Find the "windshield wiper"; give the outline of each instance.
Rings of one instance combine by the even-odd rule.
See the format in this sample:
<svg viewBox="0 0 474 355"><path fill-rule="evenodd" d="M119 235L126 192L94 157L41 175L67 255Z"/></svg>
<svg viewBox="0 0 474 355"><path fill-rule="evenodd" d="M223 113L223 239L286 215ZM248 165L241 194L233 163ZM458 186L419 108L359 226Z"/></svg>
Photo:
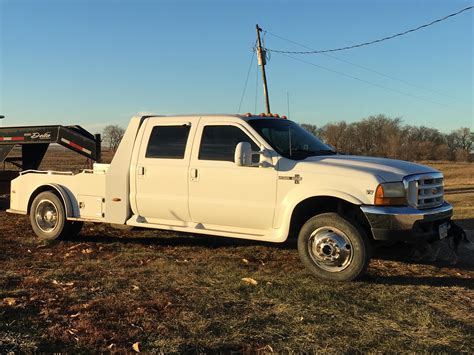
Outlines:
<svg viewBox="0 0 474 355"><path fill-rule="evenodd" d="M290 156L293 157L294 155L303 156L311 156L317 153L316 151L306 150L294 148L291 150Z"/></svg>
<svg viewBox="0 0 474 355"><path fill-rule="evenodd" d="M326 150L321 150L317 151L317 153L321 153L320 155L330 154L334 155L338 154L337 151L332 150L328 149Z"/></svg>
<svg viewBox="0 0 474 355"><path fill-rule="evenodd" d="M314 156L327 155L329 154L334 155L338 153L333 150L328 150L330 149L324 150L320 150L316 151L299 149L292 149L291 152L292 152L291 156L306 156L304 157Z"/></svg>

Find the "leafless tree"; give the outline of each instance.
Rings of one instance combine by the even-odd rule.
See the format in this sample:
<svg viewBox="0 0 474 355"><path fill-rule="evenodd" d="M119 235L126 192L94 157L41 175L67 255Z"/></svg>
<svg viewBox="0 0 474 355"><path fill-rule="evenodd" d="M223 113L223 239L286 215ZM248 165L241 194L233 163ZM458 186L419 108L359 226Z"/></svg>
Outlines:
<svg viewBox="0 0 474 355"><path fill-rule="evenodd" d="M392 118L382 114L369 117L349 124L344 121L326 124L323 128L318 128L314 125L308 124L302 124L301 126L322 139L327 143L335 147L338 151L350 154L369 155L415 161L420 160L467 160L472 159L474 146L474 134L470 128L462 127L447 134L441 133L438 129L420 126L403 125L401 118Z"/></svg>
<svg viewBox="0 0 474 355"><path fill-rule="evenodd" d="M462 127L453 131L447 136L448 144L452 149L461 150L469 152L474 148L474 132L471 132L470 128L466 127Z"/></svg>
<svg viewBox="0 0 474 355"><path fill-rule="evenodd" d="M323 128L319 128L315 125L311 124L307 124L304 123L300 125L303 128L314 135L319 138L323 138L322 135L324 131Z"/></svg>
<svg viewBox="0 0 474 355"><path fill-rule="evenodd" d="M348 136L346 131L348 126L346 122L343 121L339 122L328 124L324 127L324 131L323 136L326 143L334 147L337 151L347 153L353 153L346 148L348 148L348 144L352 138Z"/></svg>
<svg viewBox="0 0 474 355"><path fill-rule="evenodd" d="M125 130L121 127L117 125L109 125L104 128L103 134L103 138L104 142L108 143L109 147L109 149L113 151L114 152L116 151L122 139L125 132Z"/></svg>

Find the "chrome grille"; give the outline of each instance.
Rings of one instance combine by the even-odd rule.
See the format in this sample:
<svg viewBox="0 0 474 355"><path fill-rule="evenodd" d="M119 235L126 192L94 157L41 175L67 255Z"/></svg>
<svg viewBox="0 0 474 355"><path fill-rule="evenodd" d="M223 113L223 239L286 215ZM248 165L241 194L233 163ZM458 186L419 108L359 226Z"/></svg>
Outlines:
<svg viewBox="0 0 474 355"><path fill-rule="evenodd" d="M428 174L422 174L409 176L404 178L404 183L407 194L408 204L416 208L423 209L437 207L443 204L444 198L444 186L443 175L440 173L430 173Z"/></svg>

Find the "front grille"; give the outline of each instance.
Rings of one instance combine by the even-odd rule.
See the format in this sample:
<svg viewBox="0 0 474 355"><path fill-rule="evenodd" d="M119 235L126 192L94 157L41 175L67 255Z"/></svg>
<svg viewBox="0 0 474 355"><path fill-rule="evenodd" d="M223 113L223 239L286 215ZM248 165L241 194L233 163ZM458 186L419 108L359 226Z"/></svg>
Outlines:
<svg viewBox="0 0 474 355"><path fill-rule="evenodd" d="M442 205L444 198L444 188L443 175L440 173L432 173L430 174L422 174L409 176L404 179L404 182L407 194L408 203L415 208L424 209L436 207Z"/></svg>

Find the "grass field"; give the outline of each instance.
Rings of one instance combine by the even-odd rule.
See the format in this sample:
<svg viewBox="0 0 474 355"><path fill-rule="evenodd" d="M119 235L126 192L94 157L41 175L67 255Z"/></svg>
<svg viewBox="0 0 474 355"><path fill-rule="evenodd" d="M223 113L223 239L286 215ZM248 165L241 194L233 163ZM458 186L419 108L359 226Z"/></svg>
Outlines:
<svg viewBox="0 0 474 355"><path fill-rule="evenodd" d="M442 262L428 264L409 262L409 247L399 247L390 252L380 251L372 261L366 277L356 283L337 283L318 280L311 276L300 263L294 241L279 245L212 237L202 237L158 231L119 231L103 225L86 224L79 238L41 246L35 241L26 217L5 214L6 203L3 199L0 212L0 353L41 351L70 352L134 352L132 345L138 342L142 352L163 351L168 352L231 351L246 353L265 353L289 351L366 352L414 351L419 352L474 352L474 268L472 255L466 251L460 263L454 267ZM447 200L455 205L455 217L465 228L474 229L474 163L428 163L443 171L446 177ZM71 159L49 154L44 166L63 166ZM241 280L249 276L257 281L257 285L248 285Z"/></svg>

